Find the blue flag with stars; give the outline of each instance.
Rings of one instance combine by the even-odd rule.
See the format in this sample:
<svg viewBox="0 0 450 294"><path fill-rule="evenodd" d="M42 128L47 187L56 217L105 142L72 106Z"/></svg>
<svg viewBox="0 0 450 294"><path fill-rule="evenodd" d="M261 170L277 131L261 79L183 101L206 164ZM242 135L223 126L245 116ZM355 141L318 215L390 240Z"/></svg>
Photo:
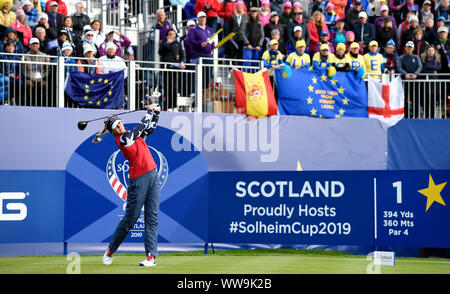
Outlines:
<svg viewBox="0 0 450 294"><path fill-rule="evenodd" d="M314 71L298 69L292 69L291 75L284 75L282 70L275 70L276 80L276 85L278 97L278 107L280 115L297 115L328 118L345 117L368 117L368 97L365 83L363 79L359 79L354 72L337 72L333 78L329 78L325 71Z"/></svg>
<svg viewBox="0 0 450 294"><path fill-rule="evenodd" d="M65 88L65 93L73 100L81 106L93 108L101 108L114 109L122 107L124 104L124 70L118 72L107 74L100 74L76 72L71 72L66 79Z"/></svg>

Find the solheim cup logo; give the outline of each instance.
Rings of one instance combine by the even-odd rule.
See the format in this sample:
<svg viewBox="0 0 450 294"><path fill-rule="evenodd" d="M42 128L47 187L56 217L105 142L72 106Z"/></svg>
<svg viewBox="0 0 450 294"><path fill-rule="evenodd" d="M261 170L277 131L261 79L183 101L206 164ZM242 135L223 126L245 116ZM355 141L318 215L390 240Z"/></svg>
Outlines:
<svg viewBox="0 0 450 294"><path fill-rule="evenodd" d="M129 163L122 154L119 149L112 154L109 159L107 163L106 169L106 173L108 181L115 192L124 202L127 197L127 190L129 175ZM147 145L157 165L158 177L160 182L161 190L167 180L169 169L167 161L163 154L154 148Z"/></svg>

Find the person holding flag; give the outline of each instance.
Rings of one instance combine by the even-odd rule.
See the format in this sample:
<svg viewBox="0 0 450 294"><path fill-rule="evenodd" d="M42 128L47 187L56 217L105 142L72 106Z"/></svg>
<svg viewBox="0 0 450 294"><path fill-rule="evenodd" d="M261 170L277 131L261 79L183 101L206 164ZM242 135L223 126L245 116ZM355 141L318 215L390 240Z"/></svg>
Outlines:
<svg viewBox="0 0 450 294"><path fill-rule="evenodd" d="M344 43L339 43L336 48L336 53L332 55L331 59L332 64L336 69L336 71L342 71L347 72L350 70L350 66L351 60L345 52L346 51L346 47Z"/></svg>
<svg viewBox="0 0 450 294"><path fill-rule="evenodd" d="M350 70L351 70L357 73L360 78L364 78L366 70L366 66L365 61L363 55L359 54L361 50L360 45L359 43L355 42L353 42L350 46L349 52L347 54L348 58L349 56L350 66Z"/></svg>
<svg viewBox="0 0 450 294"><path fill-rule="evenodd" d="M214 43L208 42L207 43L208 39L214 35L214 31L207 25L206 21L207 17L205 12L202 11L197 14L197 26L190 30L187 37L190 41L191 46L192 50L191 58L191 62L197 64L200 57L212 57L212 50L218 47Z"/></svg>
<svg viewBox="0 0 450 294"><path fill-rule="evenodd" d="M286 63L292 67L292 68L299 69L303 68L308 69L311 64L310 55L305 53L306 48L306 44L305 40L301 39L300 40L296 42L296 47L297 51L290 54L288 56L286 60Z"/></svg>
<svg viewBox="0 0 450 294"><path fill-rule="evenodd" d="M327 44L321 44L320 47L320 51L314 54L311 69L314 70L319 70L323 71L328 69L331 65L332 67L332 62L333 54L329 52L329 45Z"/></svg>

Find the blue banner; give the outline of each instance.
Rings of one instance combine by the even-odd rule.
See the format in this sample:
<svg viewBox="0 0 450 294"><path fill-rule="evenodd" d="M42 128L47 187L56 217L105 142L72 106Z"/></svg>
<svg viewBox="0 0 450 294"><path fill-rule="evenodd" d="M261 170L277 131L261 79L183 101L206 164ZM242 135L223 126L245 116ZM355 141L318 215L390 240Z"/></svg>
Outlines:
<svg viewBox="0 0 450 294"><path fill-rule="evenodd" d="M372 190L372 186L367 184L367 174L354 172L235 172L229 173L215 172L210 174L210 182L209 241L221 243L308 244L347 245L373 245L374 227L373 221L374 217Z"/></svg>
<svg viewBox="0 0 450 294"><path fill-rule="evenodd" d="M282 115L301 115L305 116L329 118L344 117L368 117L368 101L366 87L364 80L357 78L356 74L352 72L337 72L334 78L328 78L326 71L314 71L293 69L292 74L283 76L282 70L275 70L279 113Z"/></svg>
<svg viewBox="0 0 450 294"><path fill-rule="evenodd" d="M65 87L65 91L67 95L81 106L93 108L105 108L112 109L122 107L124 103L123 94L124 96L124 71L114 72L116 73L104 74L99 74L76 72L71 72L67 78Z"/></svg>

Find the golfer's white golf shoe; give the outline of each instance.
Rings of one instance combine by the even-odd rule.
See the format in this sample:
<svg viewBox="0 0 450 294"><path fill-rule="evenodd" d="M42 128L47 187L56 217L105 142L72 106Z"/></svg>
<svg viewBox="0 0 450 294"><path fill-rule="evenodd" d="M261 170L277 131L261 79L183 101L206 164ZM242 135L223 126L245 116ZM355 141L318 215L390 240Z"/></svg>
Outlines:
<svg viewBox="0 0 450 294"><path fill-rule="evenodd" d="M103 257L103 264L106 265L110 265L112 264L113 256L113 252L108 248L107 248Z"/></svg>
<svg viewBox="0 0 450 294"><path fill-rule="evenodd" d="M152 255L148 255L145 260L139 263L140 266L145 266L147 267L152 266L156 266L155 259L156 258Z"/></svg>

